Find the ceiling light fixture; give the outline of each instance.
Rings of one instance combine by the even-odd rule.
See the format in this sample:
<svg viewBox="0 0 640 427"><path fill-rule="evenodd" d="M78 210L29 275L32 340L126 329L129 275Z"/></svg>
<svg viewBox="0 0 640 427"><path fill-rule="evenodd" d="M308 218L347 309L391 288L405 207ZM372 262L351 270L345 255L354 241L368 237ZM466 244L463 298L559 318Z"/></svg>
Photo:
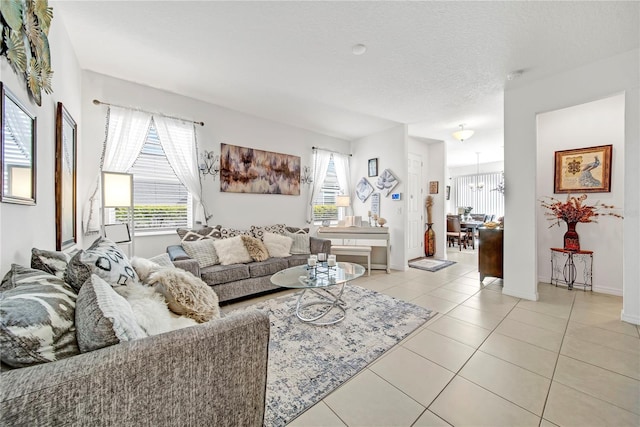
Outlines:
<svg viewBox="0 0 640 427"><path fill-rule="evenodd" d="M452 134L454 138L458 139L461 143L462 142L467 139L471 138L475 131L471 130L465 130L464 128L464 124L460 124L460 130L457 131Z"/></svg>
<svg viewBox="0 0 640 427"><path fill-rule="evenodd" d="M363 44L357 44L352 47L352 53L357 56L362 55L366 52L367 48L367 46Z"/></svg>

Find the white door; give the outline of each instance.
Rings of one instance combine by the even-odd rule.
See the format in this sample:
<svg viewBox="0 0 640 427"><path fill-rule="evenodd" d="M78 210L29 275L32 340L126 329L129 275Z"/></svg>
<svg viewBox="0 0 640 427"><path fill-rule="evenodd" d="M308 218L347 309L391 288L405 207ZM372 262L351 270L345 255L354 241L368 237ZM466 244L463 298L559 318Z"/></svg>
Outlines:
<svg viewBox="0 0 640 427"><path fill-rule="evenodd" d="M408 184L407 188L408 192L408 198L407 209L408 221L407 240L408 244L407 253L408 259L412 259L424 256L423 241L423 237L424 233L423 226L422 189L420 184L422 181L421 175L422 169L422 158L419 154L408 153Z"/></svg>

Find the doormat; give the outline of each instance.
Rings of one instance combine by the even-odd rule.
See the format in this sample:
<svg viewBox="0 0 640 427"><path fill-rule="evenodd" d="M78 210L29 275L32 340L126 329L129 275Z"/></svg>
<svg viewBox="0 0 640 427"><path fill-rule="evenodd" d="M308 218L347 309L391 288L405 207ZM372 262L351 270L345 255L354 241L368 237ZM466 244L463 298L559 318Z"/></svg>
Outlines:
<svg viewBox="0 0 640 427"><path fill-rule="evenodd" d="M415 259L409 261L409 267L415 268L432 272L435 272L445 268L456 263L455 261L442 260L424 257L419 258Z"/></svg>

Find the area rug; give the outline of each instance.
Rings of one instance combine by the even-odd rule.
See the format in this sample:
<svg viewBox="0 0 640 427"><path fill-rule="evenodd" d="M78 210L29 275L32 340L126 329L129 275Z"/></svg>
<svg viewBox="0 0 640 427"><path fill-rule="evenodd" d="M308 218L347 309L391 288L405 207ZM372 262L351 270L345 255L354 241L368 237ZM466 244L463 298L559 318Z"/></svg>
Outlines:
<svg viewBox="0 0 640 427"><path fill-rule="evenodd" d="M415 259L409 261L409 267L415 268L428 271L433 272L443 269L451 265L455 264L455 261L442 260L424 257L419 258Z"/></svg>
<svg viewBox="0 0 640 427"><path fill-rule="evenodd" d="M358 286L348 285L342 298L347 304L346 317L342 322L329 326L313 326L300 321L295 314L297 293L268 300L239 310L255 309L268 311L271 322L265 416L264 425L268 427L284 426L319 401L435 315L432 311Z"/></svg>

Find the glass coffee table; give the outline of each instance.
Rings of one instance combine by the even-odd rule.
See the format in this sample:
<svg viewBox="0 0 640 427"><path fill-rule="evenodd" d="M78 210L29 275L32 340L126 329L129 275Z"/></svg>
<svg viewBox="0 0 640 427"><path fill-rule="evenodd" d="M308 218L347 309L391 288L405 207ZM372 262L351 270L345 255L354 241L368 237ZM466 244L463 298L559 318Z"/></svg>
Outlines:
<svg viewBox="0 0 640 427"><path fill-rule="evenodd" d="M296 306L296 315L301 321L318 325L331 325L344 320L346 313L346 304L341 298L347 283L363 275L366 269L357 264L339 261L335 267L328 267L326 263L319 263L315 269L306 265L297 266L286 269L274 274L271 278L271 282L275 285L288 288L301 289ZM315 298L308 298L308 292L314 294Z"/></svg>

